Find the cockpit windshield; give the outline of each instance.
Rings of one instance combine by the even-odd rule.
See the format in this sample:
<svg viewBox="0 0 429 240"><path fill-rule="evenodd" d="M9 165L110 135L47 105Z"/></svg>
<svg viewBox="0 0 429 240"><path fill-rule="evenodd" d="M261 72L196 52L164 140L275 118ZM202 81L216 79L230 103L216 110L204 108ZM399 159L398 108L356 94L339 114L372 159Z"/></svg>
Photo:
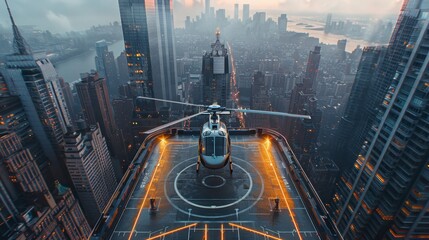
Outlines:
<svg viewBox="0 0 429 240"><path fill-rule="evenodd" d="M210 156L214 154L214 138L212 137L206 137L205 140L205 155L206 155Z"/></svg>
<svg viewBox="0 0 429 240"><path fill-rule="evenodd" d="M226 154L225 149L225 138L223 137L206 137L205 139L204 137L205 143L205 150L204 154L209 156L213 155L218 156L223 156Z"/></svg>
<svg viewBox="0 0 429 240"><path fill-rule="evenodd" d="M223 137L216 137L215 140L216 141L215 146L215 155L218 156L224 156L225 154L225 138Z"/></svg>

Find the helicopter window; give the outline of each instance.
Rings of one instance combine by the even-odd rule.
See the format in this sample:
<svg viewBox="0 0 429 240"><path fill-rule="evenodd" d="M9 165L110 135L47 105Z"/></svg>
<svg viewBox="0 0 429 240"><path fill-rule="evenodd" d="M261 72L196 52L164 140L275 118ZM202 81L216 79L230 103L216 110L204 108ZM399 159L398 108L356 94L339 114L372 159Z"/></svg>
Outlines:
<svg viewBox="0 0 429 240"><path fill-rule="evenodd" d="M221 156L225 155L225 138L223 137L216 137L215 148L215 152L216 156Z"/></svg>
<svg viewBox="0 0 429 240"><path fill-rule="evenodd" d="M208 155L209 156L214 154L214 138L212 137L206 137L205 140L205 155Z"/></svg>

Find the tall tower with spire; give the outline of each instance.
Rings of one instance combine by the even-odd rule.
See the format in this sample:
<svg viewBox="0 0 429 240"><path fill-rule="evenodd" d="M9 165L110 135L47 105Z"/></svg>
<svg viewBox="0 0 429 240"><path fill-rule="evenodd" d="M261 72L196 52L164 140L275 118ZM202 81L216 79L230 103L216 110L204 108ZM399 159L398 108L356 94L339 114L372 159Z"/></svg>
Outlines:
<svg viewBox="0 0 429 240"><path fill-rule="evenodd" d="M22 36L17 26L16 25L14 20L10 9L8 4L7 0L5 0L5 2L10 18L12 25L14 39L13 42L14 51L15 53L19 53L21 55L29 55L31 54L31 50L29 46L26 42L24 38Z"/></svg>
<svg viewBox="0 0 429 240"><path fill-rule="evenodd" d="M7 0L5 1L11 21L14 37L13 41L14 53L6 56L5 67L0 69L7 85L10 95L19 96L28 119L37 139L41 144L43 150L49 161L38 164L42 172L46 173L49 167L55 179L59 179L61 182L68 183L67 174L65 167L60 160L60 154L63 141L63 135L67 130L67 126L71 126L71 118L59 82L59 77L53 65L44 53L33 53L23 37L15 23Z"/></svg>
<svg viewBox="0 0 429 240"><path fill-rule="evenodd" d="M222 106L226 106L231 107L231 87L229 69L229 56L228 51L224 44L220 43L220 29L216 29L216 42L211 44L211 50L205 53L203 57L202 66L202 97L201 102L208 105L212 104L216 102Z"/></svg>

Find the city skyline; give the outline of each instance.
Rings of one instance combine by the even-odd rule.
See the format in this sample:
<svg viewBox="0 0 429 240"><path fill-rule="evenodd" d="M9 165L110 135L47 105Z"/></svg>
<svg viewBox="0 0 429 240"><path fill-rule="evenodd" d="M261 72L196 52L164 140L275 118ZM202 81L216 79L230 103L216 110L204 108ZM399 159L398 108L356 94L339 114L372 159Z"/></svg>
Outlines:
<svg viewBox="0 0 429 240"><path fill-rule="evenodd" d="M429 0L281 0L271 1L249 0L40 0L37 6L30 2L4 0L5 11L9 18L0 17L0 239L173 239L322 239L427 239L429 235L429 14ZM70 75L57 69L70 69Z"/></svg>
<svg viewBox="0 0 429 240"><path fill-rule="evenodd" d="M64 0L42 0L37 2L30 2L23 0L17 0L12 3L15 17L19 20L17 25L35 25L42 29L47 29L55 33L62 33L72 31L82 31L94 26L105 24L116 21L120 22L119 10L117 0L110 0L106 1L98 0L89 1L77 0L72 1ZM311 0L302 1L294 0L285 0L271 1L245 0L233 1L219 0L215 1L211 0L211 5L217 9L222 8L226 8L226 15L232 19L234 16L234 4L239 3L239 18L242 19L242 4L250 4L250 13L251 17L256 11L266 11L269 17L276 19L282 13L286 13L290 16L297 15L318 15L330 13L337 14L369 15L375 18L381 18L387 15L397 15L402 4L402 0L382 0L378 1L364 0L358 2L334 0L335 1ZM190 16L193 18L204 12L204 0L173 0L174 18L174 23L176 27L183 27L186 16ZM0 26L7 29L9 20L6 14L0 14Z"/></svg>

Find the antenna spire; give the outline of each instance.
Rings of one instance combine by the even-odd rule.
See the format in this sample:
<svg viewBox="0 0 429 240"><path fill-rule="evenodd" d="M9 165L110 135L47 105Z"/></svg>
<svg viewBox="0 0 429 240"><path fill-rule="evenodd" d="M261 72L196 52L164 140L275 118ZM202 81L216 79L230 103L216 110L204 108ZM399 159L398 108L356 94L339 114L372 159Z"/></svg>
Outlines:
<svg viewBox="0 0 429 240"><path fill-rule="evenodd" d="M31 54L31 50L29 46L26 42L24 38L22 36L17 26L16 25L14 20L10 9L8 4L7 0L5 0L5 1L12 25L13 33L14 36L13 45L15 53L22 55L27 55Z"/></svg>
<svg viewBox="0 0 429 240"><path fill-rule="evenodd" d="M216 37L218 41L220 38L220 34L221 34L219 26L216 30Z"/></svg>

